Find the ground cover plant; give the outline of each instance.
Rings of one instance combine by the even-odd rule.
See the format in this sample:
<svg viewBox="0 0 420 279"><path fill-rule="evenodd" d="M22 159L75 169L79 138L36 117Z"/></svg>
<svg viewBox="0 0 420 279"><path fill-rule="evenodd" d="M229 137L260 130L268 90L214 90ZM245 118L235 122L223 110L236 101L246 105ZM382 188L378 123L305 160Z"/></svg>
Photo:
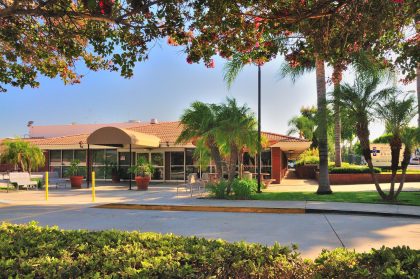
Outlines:
<svg viewBox="0 0 420 279"><path fill-rule="evenodd" d="M207 240L203 238L178 236L153 233L127 232L111 230L105 231L61 230L56 227L41 227L34 223L15 225L4 223L0 225L0 278L209 278L419 278L420 252L406 247L383 248L365 253L358 253L340 248L332 251L325 250L314 261L302 259L295 248L277 245L267 246L242 242L231 243L221 240Z"/></svg>

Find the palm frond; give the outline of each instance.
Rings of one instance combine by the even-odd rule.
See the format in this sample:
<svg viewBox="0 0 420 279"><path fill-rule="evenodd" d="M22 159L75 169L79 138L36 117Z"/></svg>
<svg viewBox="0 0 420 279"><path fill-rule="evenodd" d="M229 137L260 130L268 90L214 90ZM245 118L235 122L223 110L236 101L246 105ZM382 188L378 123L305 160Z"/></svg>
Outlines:
<svg viewBox="0 0 420 279"><path fill-rule="evenodd" d="M312 72L315 68L315 65L311 65L307 67L302 66L292 67L286 62L283 62L280 67L279 71L278 72L279 79L283 79L287 77L291 79L294 84L298 78L302 76L306 73Z"/></svg>
<svg viewBox="0 0 420 279"><path fill-rule="evenodd" d="M239 74L245 65L242 60L240 54L235 54L230 61L226 62L223 68L223 78L226 83L229 90Z"/></svg>

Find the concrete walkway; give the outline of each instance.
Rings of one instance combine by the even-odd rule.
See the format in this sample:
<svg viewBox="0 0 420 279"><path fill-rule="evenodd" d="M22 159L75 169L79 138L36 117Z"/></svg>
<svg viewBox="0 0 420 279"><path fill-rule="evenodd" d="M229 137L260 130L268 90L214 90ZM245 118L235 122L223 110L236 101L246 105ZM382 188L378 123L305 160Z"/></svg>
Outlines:
<svg viewBox="0 0 420 279"><path fill-rule="evenodd" d="M168 186L152 186L148 192L126 191L127 187L115 186L98 187L96 204L91 202L90 189L72 190L50 190L49 201L45 201L45 193L41 191L0 192L0 220L15 223L26 223L33 220L37 221L42 225L57 225L64 229L85 229L94 230L113 229L149 231L210 238L220 238L230 241L242 241L255 242L271 245L277 242L284 245L298 244L303 256L314 258L325 248L347 247L359 251L365 251L373 247L407 245L415 249L420 249L420 218L407 218L330 214L291 214L212 212L140 210L126 209L122 210L95 208L93 206L110 203L151 204L239 206L290 208L314 208L355 210L393 212L402 212L418 214L420 207L408 207L404 206L314 202L237 201L214 200L190 198L188 194L176 195L176 188Z"/></svg>

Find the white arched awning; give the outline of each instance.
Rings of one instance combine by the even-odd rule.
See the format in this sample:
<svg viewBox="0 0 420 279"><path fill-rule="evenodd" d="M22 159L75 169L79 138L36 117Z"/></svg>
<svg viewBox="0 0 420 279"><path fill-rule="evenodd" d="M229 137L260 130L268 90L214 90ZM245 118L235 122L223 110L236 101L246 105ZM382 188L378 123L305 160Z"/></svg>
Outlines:
<svg viewBox="0 0 420 279"><path fill-rule="evenodd" d="M159 147L160 142L159 138L155 136L133 131L127 129L112 127L104 127L94 131L88 136L87 140L87 144L97 145L122 146L127 145L131 145L134 147L147 147L145 148Z"/></svg>

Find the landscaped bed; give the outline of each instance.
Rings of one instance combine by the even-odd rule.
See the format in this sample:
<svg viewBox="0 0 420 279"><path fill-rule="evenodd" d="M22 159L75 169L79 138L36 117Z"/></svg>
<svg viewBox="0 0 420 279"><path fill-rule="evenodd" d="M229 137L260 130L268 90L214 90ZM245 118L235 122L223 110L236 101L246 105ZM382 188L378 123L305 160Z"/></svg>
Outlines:
<svg viewBox="0 0 420 279"><path fill-rule="evenodd" d="M325 251L314 261L302 259L294 248L284 247L276 245L269 247L260 244L238 243L230 243L220 240L207 240L202 238L134 232L108 231L61 230L56 227L40 227L33 223L26 225L14 225L3 223L0 227L0 278L177 278L419 278L420 252L406 247L384 248L366 253L356 253L350 250L340 249Z"/></svg>
<svg viewBox="0 0 420 279"><path fill-rule="evenodd" d="M252 194L251 199L260 200L300 201L315 201L338 202L365 203L385 203L380 197L376 191L358 191L356 192L335 192L330 195L318 195L313 192L270 192L256 193ZM411 205L420 206L420 192L401 192L398 197L397 204L407 205Z"/></svg>

